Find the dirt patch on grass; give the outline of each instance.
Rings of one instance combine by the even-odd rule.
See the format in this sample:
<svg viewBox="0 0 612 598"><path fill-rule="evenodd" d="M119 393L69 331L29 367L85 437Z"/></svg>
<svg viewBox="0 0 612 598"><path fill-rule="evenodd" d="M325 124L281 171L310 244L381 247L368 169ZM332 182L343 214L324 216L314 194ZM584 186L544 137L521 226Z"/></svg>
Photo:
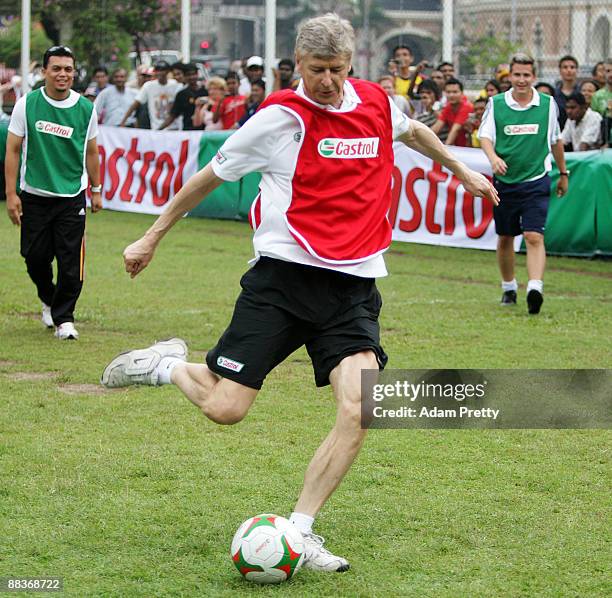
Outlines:
<svg viewBox="0 0 612 598"><path fill-rule="evenodd" d="M13 381L34 381L47 380L55 378L57 374L53 372L14 372L7 375Z"/></svg>
<svg viewBox="0 0 612 598"><path fill-rule="evenodd" d="M8 360L4 360L0 359L0 368L5 367L12 367L18 364L16 362Z"/></svg>
<svg viewBox="0 0 612 598"><path fill-rule="evenodd" d="M596 271L576 269L560 266L553 266L548 267L547 265L547 270L552 271L561 272L570 274L574 274L582 276L589 276L599 278L612 279L612 272Z"/></svg>
<svg viewBox="0 0 612 598"><path fill-rule="evenodd" d="M65 394L73 396L80 395L88 395L99 396L104 394L108 391L102 385L98 384L63 384L58 386L59 391Z"/></svg>
<svg viewBox="0 0 612 598"><path fill-rule="evenodd" d="M21 312L17 314L20 317L40 321L41 319L41 312L39 311L37 312Z"/></svg>

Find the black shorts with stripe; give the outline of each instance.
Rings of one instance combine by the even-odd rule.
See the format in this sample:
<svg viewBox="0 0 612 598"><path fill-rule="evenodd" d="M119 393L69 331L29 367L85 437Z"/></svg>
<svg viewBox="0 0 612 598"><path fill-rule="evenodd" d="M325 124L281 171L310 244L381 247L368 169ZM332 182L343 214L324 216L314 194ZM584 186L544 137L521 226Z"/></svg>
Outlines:
<svg viewBox="0 0 612 598"><path fill-rule="evenodd" d="M346 357L370 349L376 356L380 369L384 368L388 358L380 344L378 316L383 303L373 279L359 277L331 270L262 257L241 279L242 291L237 300L230 324L206 359L209 369L221 376L255 389L260 389L268 373L304 344L312 361L317 386L328 385L330 372Z"/></svg>

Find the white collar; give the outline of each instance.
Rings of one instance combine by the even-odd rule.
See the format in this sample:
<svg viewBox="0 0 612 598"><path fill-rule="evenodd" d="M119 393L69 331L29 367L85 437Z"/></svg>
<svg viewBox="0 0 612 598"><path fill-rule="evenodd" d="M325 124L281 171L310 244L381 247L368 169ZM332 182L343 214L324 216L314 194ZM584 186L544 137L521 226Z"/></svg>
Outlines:
<svg viewBox="0 0 612 598"><path fill-rule="evenodd" d="M335 111L346 111L354 109L357 104L361 103L361 99L360 99L351 83L347 79L344 83L343 90L343 98L341 106L339 108L329 105L319 104L307 96L304 89L303 80L300 80L296 92L299 96L305 99L311 103L323 109Z"/></svg>
<svg viewBox="0 0 612 598"><path fill-rule="evenodd" d="M508 106L512 108L526 108L532 106L540 106L540 98L539 94L536 89L532 86L532 98L527 105L523 105L519 104L514 98L512 94L512 88L505 92L504 95L505 101Z"/></svg>
<svg viewBox="0 0 612 598"><path fill-rule="evenodd" d="M41 86L40 88L42 95L47 102L51 105L55 107L64 108L69 108L78 102L80 95L72 89L69 90L69 96L61 100L57 100L53 98L46 94L44 86Z"/></svg>

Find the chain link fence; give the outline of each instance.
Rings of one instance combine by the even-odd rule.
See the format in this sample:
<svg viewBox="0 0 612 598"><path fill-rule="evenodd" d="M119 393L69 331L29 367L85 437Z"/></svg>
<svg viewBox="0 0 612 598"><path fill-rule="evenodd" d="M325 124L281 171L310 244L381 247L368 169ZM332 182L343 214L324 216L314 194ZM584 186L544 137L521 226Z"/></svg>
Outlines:
<svg viewBox="0 0 612 598"><path fill-rule="evenodd" d="M568 54L574 56L579 62L579 78L591 78L594 67L611 55L610 41L612 30L612 0L455 0L453 58L460 77L471 87L476 87L492 76L497 65L507 63L514 52L523 51L535 58L538 69L538 79L554 84L559 79L558 68L559 58Z"/></svg>

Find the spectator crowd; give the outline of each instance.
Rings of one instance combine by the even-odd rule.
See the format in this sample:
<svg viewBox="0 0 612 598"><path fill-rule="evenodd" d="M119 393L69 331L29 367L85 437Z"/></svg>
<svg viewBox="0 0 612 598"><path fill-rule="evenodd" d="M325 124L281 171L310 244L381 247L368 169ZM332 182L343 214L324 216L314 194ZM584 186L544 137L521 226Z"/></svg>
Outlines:
<svg viewBox="0 0 612 598"><path fill-rule="evenodd" d="M425 60L413 66L413 53L407 45L396 46L388 65L389 72L379 79L379 83L401 110L430 127L445 144L467 147L479 147L478 130L491 97L501 93L510 94L512 85L508 65L500 64L481 90L469 98L462 81L457 77L453 63L444 62L434 68ZM566 151L583 151L610 146L610 125L612 118L612 59L597 63L591 73L591 77L578 79L578 61L573 56L567 55L558 60L559 79L555 84L540 80L535 86L536 91L553 97L558 108L559 137L563 140Z"/></svg>
<svg viewBox="0 0 612 598"><path fill-rule="evenodd" d="M153 67L139 66L133 81L128 81L128 73L123 67L110 72L103 66L94 68L89 84L78 91L95 103L100 125L154 129L219 131L239 128L254 114L265 97L264 62L258 55L232 62L230 71L224 77L214 76L203 81L195 63L169 63L163 60L156 62ZM456 75L454 64L443 62L434 67L426 59L415 65L411 47L402 44L394 48L386 72L377 81L401 111L430 127L445 144L467 147L479 147L478 130L491 97L501 93L511 93L510 71L507 64L499 64L480 92L466 92L463 81ZM597 63L588 78L579 78L579 63L573 56L565 55L558 61L559 77L557 82L538 81L534 88L540 93L553 96L558 108L559 134L567 151L582 151L610 146L610 123L612 119L612 59ZM274 68L273 90L296 89L300 82L292 59L284 58Z"/></svg>

